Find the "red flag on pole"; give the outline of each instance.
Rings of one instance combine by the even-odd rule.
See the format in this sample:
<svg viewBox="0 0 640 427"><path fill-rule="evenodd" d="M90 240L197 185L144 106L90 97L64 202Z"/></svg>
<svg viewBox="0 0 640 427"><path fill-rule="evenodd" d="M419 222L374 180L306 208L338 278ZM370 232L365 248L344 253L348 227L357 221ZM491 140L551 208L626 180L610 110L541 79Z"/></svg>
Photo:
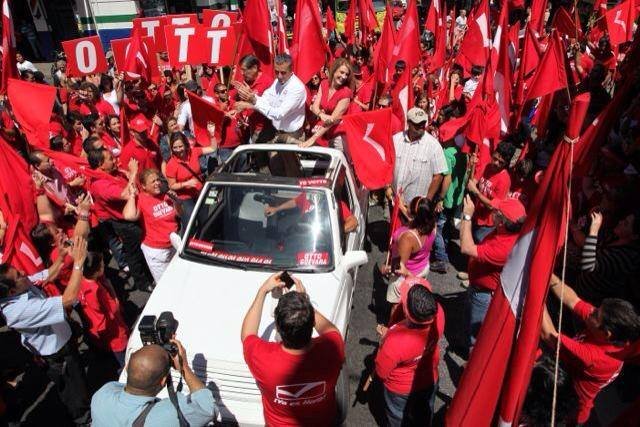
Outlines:
<svg viewBox="0 0 640 427"><path fill-rule="evenodd" d="M545 24L545 19L544 19L547 7L547 0L532 0L531 7L529 26L538 34L542 34Z"/></svg>
<svg viewBox="0 0 640 427"><path fill-rule="evenodd" d="M149 82L151 81L152 73L150 56L151 52L148 51L148 46L144 44L140 33L140 29L134 28L131 35L131 39L129 49L125 56L125 62L123 70L135 76L137 75Z"/></svg>
<svg viewBox="0 0 640 427"><path fill-rule="evenodd" d="M582 31L581 30L574 19L571 15L565 8L561 6L556 12L553 18L551 26L559 32L564 34L572 38L581 35Z"/></svg>
<svg viewBox="0 0 640 427"><path fill-rule="evenodd" d="M376 75L377 82L384 83L388 80L388 72L391 67L391 63L396 40L396 31L394 26L391 8L389 2L386 5L386 13L380 38L377 43L374 50L374 72Z"/></svg>
<svg viewBox="0 0 640 427"><path fill-rule="evenodd" d="M5 94L7 90L7 83L10 78L18 77L18 74L16 64L16 43L12 18L9 2L9 0L3 0L2 9L2 80L0 83L0 94Z"/></svg>
<svg viewBox="0 0 640 427"><path fill-rule="evenodd" d="M56 96L56 91L55 87L47 85L29 82L17 79L9 79L8 84L7 95L14 115L22 130L25 134L30 144L39 147L49 147L49 123Z"/></svg>
<svg viewBox="0 0 640 427"><path fill-rule="evenodd" d="M358 0L359 18L359 25L362 35L364 43L368 35L373 34L375 30L379 27L376 17L375 10L373 4L371 0Z"/></svg>
<svg viewBox="0 0 640 427"><path fill-rule="evenodd" d="M411 76L411 68L408 67L398 79L395 86L391 92L392 100L392 107L393 113L402 123L406 129L406 118L408 111L412 106L414 97L413 92L413 86Z"/></svg>
<svg viewBox="0 0 640 427"><path fill-rule="evenodd" d="M521 232L501 274L501 285L494 294L486 317L479 332L478 338L446 416L446 424L458 426L492 425L500 401L499 426L517 426L518 417L527 387L539 338L540 322L549 279L553 269L556 254L563 243L567 203L571 144L562 141L557 146L532 203ZM582 108L576 105L589 101L589 94L583 94L574 99L573 108ZM580 151L586 148L578 143L573 150Z"/></svg>
<svg viewBox="0 0 640 427"><path fill-rule="evenodd" d="M272 68L272 57L273 53L270 14L266 0L246 0L243 15L244 32L255 54L261 62L263 72L269 72Z"/></svg>
<svg viewBox="0 0 640 427"><path fill-rule="evenodd" d="M206 126L212 122L215 126L215 133L216 137L220 142L222 131L222 126L224 118L224 112L220 110L213 104L191 92L187 92L188 97L191 107L195 130L194 131L196 143L201 146L210 146L210 137Z"/></svg>
<svg viewBox="0 0 640 427"><path fill-rule="evenodd" d="M353 44L355 40L355 26L356 16L357 12L356 1L349 1L349 7L346 14L344 25L344 33L347 39L347 43Z"/></svg>
<svg viewBox="0 0 640 427"><path fill-rule="evenodd" d="M27 163L4 139L0 137L0 209L7 224L7 228L3 244L3 251L0 257L0 263L7 263L29 274L33 274L45 268L37 251L28 237L31 229L39 222L33 197L34 191L33 181L30 175Z"/></svg>
<svg viewBox="0 0 640 427"><path fill-rule="evenodd" d="M314 74L318 73L325 63L328 50L322 34L322 24L320 15L316 0L298 0L296 7L296 18L294 23L293 42L291 49L293 58L293 69L302 82L307 83Z"/></svg>
<svg viewBox="0 0 640 427"><path fill-rule="evenodd" d="M346 137L348 150L353 163L355 172L361 182L369 189L379 189L392 182L395 158L395 153L391 131L391 118L392 112L390 108L386 108L367 112L345 115L339 127Z"/></svg>
<svg viewBox="0 0 640 427"><path fill-rule="evenodd" d="M416 0L409 0L402 25L397 33L396 41L393 53L393 58L390 65L390 72L393 72L392 68L398 60L404 60L407 66L407 70L411 71L415 67L419 65L420 61L419 28L419 24L416 4Z"/></svg>
<svg viewBox="0 0 640 427"><path fill-rule="evenodd" d="M564 88L568 85L566 70L566 59L564 47L557 31L554 31L548 46L535 73L532 78L523 101L537 98ZM553 75L553 79L548 77Z"/></svg>
<svg viewBox="0 0 640 427"><path fill-rule="evenodd" d="M509 11L508 2L502 8L499 22L495 37L494 48L495 61L496 69L493 81L493 87L497 104L500 112L500 131L504 133L508 132L510 120L511 98L512 83L513 77L512 75L513 71L512 64L509 55L509 50L508 15Z"/></svg>
<svg viewBox="0 0 640 427"><path fill-rule="evenodd" d="M633 40L633 27L636 16L636 8L634 0L626 0L610 10L606 14L606 21L610 39L611 45L614 46Z"/></svg>
<svg viewBox="0 0 640 427"><path fill-rule="evenodd" d="M336 28L336 23L333 14L332 10L329 8L327 8L326 15L326 28L328 32L329 33L334 32Z"/></svg>

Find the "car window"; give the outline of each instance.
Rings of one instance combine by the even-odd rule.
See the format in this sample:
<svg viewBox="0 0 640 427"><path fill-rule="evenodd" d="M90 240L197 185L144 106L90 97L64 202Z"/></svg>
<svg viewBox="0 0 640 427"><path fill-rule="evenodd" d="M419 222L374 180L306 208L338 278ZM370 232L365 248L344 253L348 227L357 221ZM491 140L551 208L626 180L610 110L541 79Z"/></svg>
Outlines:
<svg viewBox="0 0 640 427"><path fill-rule="evenodd" d="M300 187L245 184L231 184L219 185L211 183L205 190L205 195L188 232L184 254L205 262L222 262L243 267L297 270L329 270L333 268L331 217L325 191Z"/></svg>

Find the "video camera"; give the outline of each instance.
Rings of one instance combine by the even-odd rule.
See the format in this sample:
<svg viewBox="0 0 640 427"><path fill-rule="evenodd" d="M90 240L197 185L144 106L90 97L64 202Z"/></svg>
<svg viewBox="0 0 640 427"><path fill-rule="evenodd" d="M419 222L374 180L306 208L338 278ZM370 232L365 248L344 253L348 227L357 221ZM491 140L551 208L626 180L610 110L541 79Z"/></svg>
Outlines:
<svg viewBox="0 0 640 427"><path fill-rule="evenodd" d="M175 336L179 323L174 317L172 312L166 311L157 316L151 315L143 316L138 326L138 329L143 345L157 344L164 348L172 357L176 355L178 351L177 346L170 342Z"/></svg>

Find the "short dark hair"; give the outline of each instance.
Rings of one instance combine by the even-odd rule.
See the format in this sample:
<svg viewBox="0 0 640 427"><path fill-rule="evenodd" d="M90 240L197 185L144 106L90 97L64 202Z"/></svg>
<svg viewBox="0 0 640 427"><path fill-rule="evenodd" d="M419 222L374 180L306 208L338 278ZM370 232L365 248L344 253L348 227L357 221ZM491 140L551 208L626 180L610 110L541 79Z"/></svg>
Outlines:
<svg viewBox="0 0 640 427"><path fill-rule="evenodd" d="M33 151L28 154L28 160L29 164L35 167L36 167L40 164L42 160L40 156L44 154L40 151L35 150L37 151Z"/></svg>
<svg viewBox="0 0 640 427"><path fill-rule="evenodd" d="M243 56L241 60L240 61L240 66L244 66L246 68L251 68L255 67L259 68L260 64L259 59L255 56L251 54L246 54L248 55Z"/></svg>
<svg viewBox="0 0 640 427"><path fill-rule="evenodd" d="M283 53L279 54L277 54L274 59L274 64L285 64L285 63L289 65L289 67L292 67L292 58L289 54Z"/></svg>
<svg viewBox="0 0 640 427"><path fill-rule="evenodd" d="M313 307L307 294L296 292L288 292L280 298L274 312L276 328L282 339L282 342L285 347L291 349L301 349L308 345L311 339L314 323L315 312Z"/></svg>
<svg viewBox="0 0 640 427"><path fill-rule="evenodd" d="M412 318L419 322L423 322L428 320L435 315L437 309L437 305L432 293L424 286L414 285L409 290L407 296L407 308Z"/></svg>
<svg viewBox="0 0 640 427"><path fill-rule="evenodd" d="M528 389L523 406L521 421L527 425L536 426L551 425L551 413L549 409L552 405L553 391L555 379L555 359L544 353L534 365ZM561 423L558 425L565 425L572 413L574 413L578 400L570 377L564 369L559 365L557 380L557 386L558 396L556 410L556 419Z"/></svg>
<svg viewBox="0 0 640 427"><path fill-rule="evenodd" d="M105 157L104 152L105 154L106 149L103 148L99 149L90 149L87 153L87 160L91 169L96 169L100 167L104 163Z"/></svg>
<svg viewBox="0 0 640 427"><path fill-rule="evenodd" d="M640 318L631 303L625 300L617 298L605 298L600 305L600 310L602 317L601 327L611 334L611 341L615 343L623 343L637 340L640 336Z"/></svg>
<svg viewBox="0 0 640 427"><path fill-rule="evenodd" d="M14 280L8 277L7 274L11 266L7 263L3 263L5 264L0 264L0 298L4 298L9 296L9 291L14 288L16 284Z"/></svg>
<svg viewBox="0 0 640 427"><path fill-rule="evenodd" d="M509 142L505 141L501 141L496 148L496 152L501 155L501 157L506 161L505 167L508 167L515 153L515 146Z"/></svg>
<svg viewBox="0 0 640 427"><path fill-rule="evenodd" d="M50 140L50 149L56 151L62 151L64 147L64 140L62 136L58 135L53 137Z"/></svg>
<svg viewBox="0 0 640 427"><path fill-rule="evenodd" d="M83 275L86 277L91 277L95 275L100 269L103 260L103 256L101 252L93 251L88 251L83 266Z"/></svg>
<svg viewBox="0 0 640 427"><path fill-rule="evenodd" d="M471 75L476 76L477 76L481 75L484 71L484 67L479 65L473 65L471 69Z"/></svg>
<svg viewBox="0 0 640 427"><path fill-rule="evenodd" d="M93 135L86 138L85 139L82 143L83 152L84 150L88 155L89 151L96 150L93 145L95 142L100 140L101 139L97 136Z"/></svg>
<svg viewBox="0 0 640 427"><path fill-rule="evenodd" d="M93 113L88 115L87 115L82 119L82 123L84 127L87 131L91 131L92 128L95 128L95 121L98 120L99 116L97 114Z"/></svg>

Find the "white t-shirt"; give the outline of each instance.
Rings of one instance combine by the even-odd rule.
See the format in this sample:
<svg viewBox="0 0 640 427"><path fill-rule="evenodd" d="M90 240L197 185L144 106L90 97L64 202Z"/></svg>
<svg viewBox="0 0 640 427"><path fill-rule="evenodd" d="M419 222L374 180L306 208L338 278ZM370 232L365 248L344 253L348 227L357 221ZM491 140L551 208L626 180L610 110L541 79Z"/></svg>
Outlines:
<svg viewBox="0 0 640 427"><path fill-rule="evenodd" d="M120 109L118 102L117 96L117 92L114 88L112 91L106 94L102 94L103 99L109 103L114 109L116 115L119 115Z"/></svg>
<svg viewBox="0 0 640 427"><path fill-rule="evenodd" d="M456 19L456 25L459 29L463 29L466 27L467 23L467 17L458 16Z"/></svg>
<svg viewBox="0 0 640 427"><path fill-rule="evenodd" d="M39 70L29 61L25 60L21 63L17 63L17 67L19 72L21 73L27 70L29 70L33 72L37 72Z"/></svg>

